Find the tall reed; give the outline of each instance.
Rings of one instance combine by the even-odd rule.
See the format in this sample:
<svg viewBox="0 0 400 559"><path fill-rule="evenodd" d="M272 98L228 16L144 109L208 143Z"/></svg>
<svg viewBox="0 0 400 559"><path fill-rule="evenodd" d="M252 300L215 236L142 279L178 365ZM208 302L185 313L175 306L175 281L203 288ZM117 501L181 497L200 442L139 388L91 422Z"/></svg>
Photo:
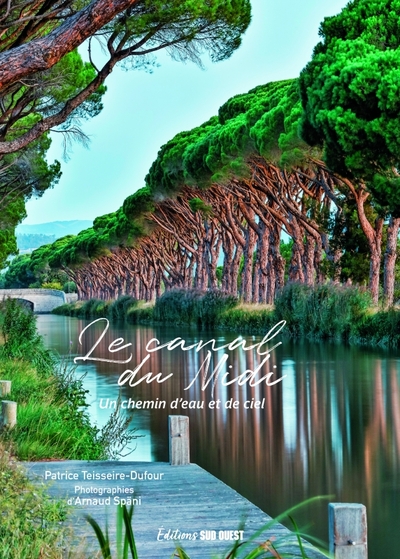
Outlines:
<svg viewBox="0 0 400 559"><path fill-rule="evenodd" d="M188 290L184 289L176 289L166 292L157 300L154 309L154 320L169 324L195 324L200 327L206 327L215 326L223 312L236 306L238 302L237 298L218 290L203 291L192 289Z"/></svg>
<svg viewBox="0 0 400 559"><path fill-rule="evenodd" d="M285 331L295 337L311 337L317 339L335 339L348 340L356 329L365 319L371 305L371 299L368 291L353 287L336 285L332 283L311 287L303 284L288 283L278 296L275 302L274 318L276 321L285 320L286 324Z"/></svg>

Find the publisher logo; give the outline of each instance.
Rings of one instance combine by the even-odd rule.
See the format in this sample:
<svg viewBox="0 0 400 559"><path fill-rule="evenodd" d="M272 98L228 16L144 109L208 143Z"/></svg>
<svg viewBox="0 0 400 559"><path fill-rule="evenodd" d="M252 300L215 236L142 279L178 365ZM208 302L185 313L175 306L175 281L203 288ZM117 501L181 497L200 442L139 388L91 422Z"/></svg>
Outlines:
<svg viewBox="0 0 400 559"><path fill-rule="evenodd" d="M207 541L214 541L218 540L225 541L243 541L244 537L244 530L212 530L188 531L177 529L167 529L163 527L158 528L157 540L160 541L166 540L171 541L192 541L196 540Z"/></svg>

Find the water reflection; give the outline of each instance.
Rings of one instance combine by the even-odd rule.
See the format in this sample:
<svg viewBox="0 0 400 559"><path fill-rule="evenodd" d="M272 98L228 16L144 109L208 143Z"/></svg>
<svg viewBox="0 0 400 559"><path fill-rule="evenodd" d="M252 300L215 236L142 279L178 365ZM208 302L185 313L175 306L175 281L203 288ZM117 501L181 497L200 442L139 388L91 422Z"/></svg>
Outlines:
<svg viewBox="0 0 400 559"><path fill-rule="evenodd" d="M92 353L103 359L127 359L133 350L133 359L129 365L101 362L79 364L79 372L86 372L85 387L89 390L92 416L102 426L111 410L101 409L99 402L116 399L120 391L122 398L146 402L165 401L165 408L133 411L134 424L145 437L139 440L134 460L167 460L167 416L171 413L190 415L192 459L247 497L270 514L275 514L309 497L319 495L335 495L335 500L365 503L369 514L370 559L397 555L400 542L397 525L400 508L400 443L399 354L318 343L294 343L288 340L274 350L258 376L272 371L276 379L284 375L284 380L274 386L231 383L225 387L218 382L213 395L211 382L202 390L201 375L192 383L208 354L207 346L200 351L162 350L153 352L147 360L146 344L155 337L163 344L179 336L185 339L187 345L199 343L199 333L192 330L112 326ZM105 324L98 323L88 330L82 345L78 347L77 338L87 323L76 319L44 315L39 317L39 325L50 346L62 353L84 356L99 338ZM256 371L261 359L255 348L249 352L239 348L233 351L220 350L210 353L210 372L221 363L221 375L230 372L232 378L248 370ZM296 515L298 521L305 524L313 519L312 533L327 539L327 518L325 501ZM134 387L117 385L117 380L127 367L132 370L143 361L137 376L152 374L173 375L163 383L143 382ZM205 340L215 338L217 348L236 339L236 334L203 333ZM204 409L170 409L171 403L181 399L201 403ZM111 342L121 337L133 345L111 355L108 349ZM245 409L244 402L263 402L263 407ZM251 336L247 338L248 345L258 343L262 338ZM214 409L208 409L210 400L221 401ZM234 400L239 402L237 409L233 407ZM226 352L230 358L224 362Z"/></svg>

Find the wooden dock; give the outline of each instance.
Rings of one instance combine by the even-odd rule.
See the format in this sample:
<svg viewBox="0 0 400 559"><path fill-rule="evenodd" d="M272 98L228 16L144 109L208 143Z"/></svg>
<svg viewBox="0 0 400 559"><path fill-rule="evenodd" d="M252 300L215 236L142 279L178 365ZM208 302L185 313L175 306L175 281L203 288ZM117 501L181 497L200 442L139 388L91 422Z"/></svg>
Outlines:
<svg viewBox="0 0 400 559"><path fill-rule="evenodd" d="M98 549L92 528L83 517L84 513L90 514L104 528L107 520L112 541L115 541L116 500L134 498L139 500L134 509L133 524L139 559L167 559L172 556L175 548L174 540L181 545L192 559L210 559L224 556L235 542L233 538L242 536L245 542L264 526L271 522L271 517L223 483L197 465L173 466L167 463L123 462L97 461L91 462L77 461L26 463L30 475L49 484L49 492L52 496L68 498L74 506L73 523L77 535L86 537L88 556L93 556L88 551ZM281 524L275 523L257 537L251 547L246 548L247 552L270 539L285 557L301 557L295 536ZM307 554L310 559L321 559L325 556L307 543ZM102 504L105 497L110 501L110 505ZM236 533L241 527L245 533ZM108 475L111 479L100 479ZM240 556L245 557L245 549Z"/></svg>
<svg viewBox="0 0 400 559"><path fill-rule="evenodd" d="M261 557L279 557L274 552L266 553L272 543L282 557L293 559L303 557L295 535L235 491L198 466L190 463L189 442L189 418L184 416L169 416L169 437L170 463L101 461L26 462L30 478L47 485L49 494L58 498L65 498L72 507L71 523L77 539L86 539L85 556L89 558L97 557L98 546L93 530L83 515L88 514L104 529L107 523L111 541L116 542L116 515L119 504L134 505L133 527L139 559L167 559L173 557L177 545L183 548L191 559L225 559L237 540L242 544L236 558L243 559L260 545L266 551ZM356 504L329 504L330 550L334 559L367 559L367 531L365 506ZM303 540L303 544L308 559L323 559L326 555Z"/></svg>

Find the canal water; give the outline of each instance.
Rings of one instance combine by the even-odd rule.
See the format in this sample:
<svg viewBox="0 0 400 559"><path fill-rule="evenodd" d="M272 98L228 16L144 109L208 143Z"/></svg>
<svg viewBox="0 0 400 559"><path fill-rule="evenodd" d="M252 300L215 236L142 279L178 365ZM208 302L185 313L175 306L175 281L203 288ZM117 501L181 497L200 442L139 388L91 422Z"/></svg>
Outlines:
<svg viewBox="0 0 400 559"><path fill-rule="evenodd" d="M172 413L190 416L191 442L191 460L225 482L273 517L294 505L314 496L329 496L294 513L296 522L309 535L327 541L327 502L332 501L362 503L367 506L369 537L369 559L399 556L400 534L398 527L400 515L400 353L350 347L341 344L294 342L280 334L262 344L262 337L228 332L200 332L195 329L171 327L148 327L108 323L105 319L96 322L52 315L39 315L38 327L48 346L71 360L77 358L76 375L83 375L92 420L100 426L105 424L119 395L138 435L135 449L125 460L168 461L167 417Z"/></svg>

